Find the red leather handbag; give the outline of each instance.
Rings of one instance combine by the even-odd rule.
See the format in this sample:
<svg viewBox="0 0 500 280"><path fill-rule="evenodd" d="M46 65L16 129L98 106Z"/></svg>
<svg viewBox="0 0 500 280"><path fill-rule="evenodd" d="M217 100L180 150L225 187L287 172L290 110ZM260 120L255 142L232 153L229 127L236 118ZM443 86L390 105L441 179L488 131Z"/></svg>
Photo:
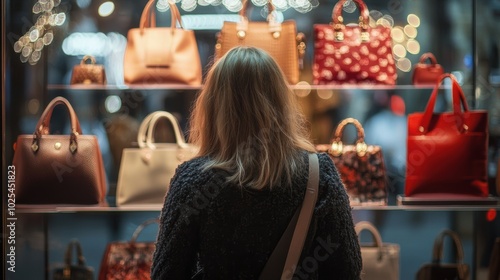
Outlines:
<svg viewBox="0 0 500 280"><path fill-rule="evenodd" d="M407 158L406 167L405 196L425 198L450 198L484 197L488 196L487 171L488 129L488 112L483 110L469 110L463 91L453 75L446 73L439 78L426 107L425 112L421 113L412 113L408 117ZM441 83L445 78L450 78L452 83L453 112L433 113L434 107Z"/></svg>
<svg viewBox="0 0 500 280"><path fill-rule="evenodd" d="M419 63L415 64L412 75L412 83L415 85L433 85L437 82L439 78L444 72L443 67L438 63L435 57L432 53L428 52L423 54L420 58ZM430 64L425 62L429 59Z"/></svg>
<svg viewBox="0 0 500 280"><path fill-rule="evenodd" d="M347 25L343 24L342 10L344 3L348 0L340 0L334 7L332 14L332 24L314 24L314 50L313 77L313 84L319 85L364 84L375 84L396 85L397 74L392 49L391 29L383 26L377 26L373 27L369 25L369 11L363 0L353 0L360 12L359 24L353 25Z"/></svg>

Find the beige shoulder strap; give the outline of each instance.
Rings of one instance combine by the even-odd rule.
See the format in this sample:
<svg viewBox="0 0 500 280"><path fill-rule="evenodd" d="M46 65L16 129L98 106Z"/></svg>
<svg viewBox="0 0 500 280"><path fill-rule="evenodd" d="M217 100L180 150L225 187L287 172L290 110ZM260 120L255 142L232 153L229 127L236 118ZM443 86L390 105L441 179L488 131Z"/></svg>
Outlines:
<svg viewBox="0 0 500 280"><path fill-rule="evenodd" d="M271 255L262 272L259 279L264 280L285 279L292 279L295 270L301 254L307 235L317 199L319 184L319 160L317 154L309 154L309 175L307 187L302 205L292 218L282 237ZM282 267L284 269L279 271Z"/></svg>

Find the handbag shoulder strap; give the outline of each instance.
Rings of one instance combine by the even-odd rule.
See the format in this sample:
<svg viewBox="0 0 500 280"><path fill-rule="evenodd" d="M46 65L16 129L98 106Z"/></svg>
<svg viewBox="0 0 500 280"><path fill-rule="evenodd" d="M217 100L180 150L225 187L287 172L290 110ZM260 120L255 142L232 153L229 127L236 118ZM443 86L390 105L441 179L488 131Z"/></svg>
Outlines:
<svg viewBox="0 0 500 280"><path fill-rule="evenodd" d="M306 239L317 198L319 186L319 160L317 154L309 154L309 174L307 186L303 203L297 210L271 255L262 272L259 279L291 279L293 275L301 254ZM284 270L279 271L280 267Z"/></svg>

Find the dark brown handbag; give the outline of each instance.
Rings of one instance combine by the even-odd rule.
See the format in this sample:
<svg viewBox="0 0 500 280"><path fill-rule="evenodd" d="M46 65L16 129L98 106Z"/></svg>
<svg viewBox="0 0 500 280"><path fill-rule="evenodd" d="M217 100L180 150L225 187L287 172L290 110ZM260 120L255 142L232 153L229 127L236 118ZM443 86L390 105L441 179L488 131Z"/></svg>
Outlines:
<svg viewBox="0 0 500 280"><path fill-rule="evenodd" d="M84 204L89 205L104 202L106 191L105 171L97 137L93 135L83 135L78 118L71 104L64 97L56 97L48 105L42 114L37 124L33 135L19 135L16 142L13 163L16 173L16 187L15 191L17 204ZM49 126L53 111L56 105L62 105L66 107L70 115L71 129L71 135L51 135Z"/></svg>
<svg viewBox="0 0 500 280"><path fill-rule="evenodd" d="M365 136L363 128L359 121L353 118L346 118L340 122L337 127L331 144L321 144L316 146L317 152L327 152L335 163L350 199L351 205L367 204L378 205L385 205L387 202L387 187L386 172L382 150L380 146L372 145L367 145L364 140ZM355 145L344 145L342 141L344 127L349 124L355 125L357 132L357 139Z"/></svg>
<svg viewBox="0 0 500 280"><path fill-rule="evenodd" d="M106 248L101 264L99 275L99 280L123 280L127 279L142 280L150 280L150 272L152 264L152 260L155 248L155 242L138 242L136 241L139 235L148 224L159 223L159 219L149 219L139 225L134 232L130 241L118 241L109 243Z"/></svg>
<svg viewBox="0 0 500 280"><path fill-rule="evenodd" d="M79 65L75 65L72 70L71 83L72 85L81 84L86 84L84 85L93 84L98 84L102 85L106 84L106 80L105 69L103 65L96 64L95 58L87 54L81 61ZM90 60L90 64L86 62Z"/></svg>
<svg viewBox="0 0 500 280"><path fill-rule="evenodd" d="M445 279L468 280L470 276L469 266L467 264L463 263L464 257L463 247L458 234L450 230L443 230L437 237L434 243L433 252L433 259L432 263L425 264L417 271L417 280L443 280ZM449 236L453 241L456 247L456 258L455 263L444 264L441 261L443 257L443 241L446 236Z"/></svg>
<svg viewBox="0 0 500 280"><path fill-rule="evenodd" d="M56 280L94 280L94 269L86 265L85 259L83 255L81 246L78 240L73 240L68 244L65 256L65 263L63 267L55 269L53 279ZM76 249L77 264L72 263L72 257L73 249Z"/></svg>

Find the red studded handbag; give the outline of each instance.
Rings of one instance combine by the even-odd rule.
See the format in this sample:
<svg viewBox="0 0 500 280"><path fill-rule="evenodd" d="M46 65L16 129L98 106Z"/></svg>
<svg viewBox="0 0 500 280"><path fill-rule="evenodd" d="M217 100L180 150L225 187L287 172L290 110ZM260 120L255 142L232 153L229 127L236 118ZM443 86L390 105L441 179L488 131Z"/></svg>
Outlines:
<svg viewBox="0 0 500 280"><path fill-rule="evenodd" d="M391 28L382 26L369 26L369 10L362 0L353 0L360 12L359 25L347 25L343 23L342 8L346 0L341 0L334 6L331 24L314 24L314 50L313 77L313 84L320 85L365 84L379 84L396 85L397 74L392 49Z"/></svg>

